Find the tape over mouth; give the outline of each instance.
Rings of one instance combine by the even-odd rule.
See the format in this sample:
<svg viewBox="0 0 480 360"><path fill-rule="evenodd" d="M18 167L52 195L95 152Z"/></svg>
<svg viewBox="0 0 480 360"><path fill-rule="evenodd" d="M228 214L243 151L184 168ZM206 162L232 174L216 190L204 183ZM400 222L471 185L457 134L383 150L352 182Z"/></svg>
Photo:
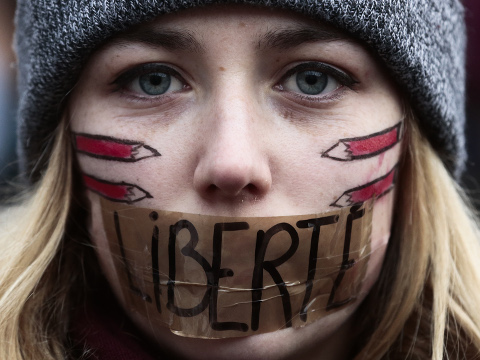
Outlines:
<svg viewBox="0 0 480 360"><path fill-rule="evenodd" d="M112 255L126 310L142 317L153 327L167 327L177 335L200 338L229 338L266 333L289 327L302 327L354 303L359 295L366 272L371 252L371 228L374 199L359 205L319 214L272 217L230 217L199 215L136 207L101 198L103 224Z"/></svg>

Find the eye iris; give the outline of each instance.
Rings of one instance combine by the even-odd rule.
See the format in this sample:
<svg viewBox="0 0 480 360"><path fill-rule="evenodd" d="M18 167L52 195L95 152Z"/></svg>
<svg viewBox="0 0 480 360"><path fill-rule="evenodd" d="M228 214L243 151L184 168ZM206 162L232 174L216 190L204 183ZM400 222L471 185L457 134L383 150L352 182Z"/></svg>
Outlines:
<svg viewBox="0 0 480 360"><path fill-rule="evenodd" d="M141 88L146 94L151 95L160 95L165 93L169 89L171 82L171 76L167 74L163 73L151 73L140 76L139 83Z"/></svg>
<svg viewBox="0 0 480 360"><path fill-rule="evenodd" d="M328 76L321 72L315 71L302 71L297 74L296 82L299 89L303 92L309 95L316 95L322 92L327 87L328 81Z"/></svg>

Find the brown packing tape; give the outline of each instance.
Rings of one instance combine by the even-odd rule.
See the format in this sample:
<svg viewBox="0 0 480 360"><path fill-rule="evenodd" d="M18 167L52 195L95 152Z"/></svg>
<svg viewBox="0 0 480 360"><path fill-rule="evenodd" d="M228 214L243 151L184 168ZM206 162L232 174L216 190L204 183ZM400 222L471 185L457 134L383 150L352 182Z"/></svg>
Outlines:
<svg viewBox="0 0 480 360"><path fill-rule="evenodd" d="M370 245L373 199L360 206L348 207L322 214L278 217L231 218L162 211L121 204L101 199L104 226L114 260L118 278L128 309L141 315L153 326L168 326L172 332L183 336L206 338L227 338L271 332L286 327L301 327L340 309L355 301L364 279L371 250Z"/></svg>

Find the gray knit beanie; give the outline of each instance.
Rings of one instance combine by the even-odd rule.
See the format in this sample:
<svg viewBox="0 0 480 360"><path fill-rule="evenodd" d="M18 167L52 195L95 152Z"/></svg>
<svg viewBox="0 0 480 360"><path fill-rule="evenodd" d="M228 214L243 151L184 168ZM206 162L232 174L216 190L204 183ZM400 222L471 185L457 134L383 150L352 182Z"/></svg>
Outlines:
<svg viewBox="0 0 480 360"><path fill-rule="evenodd" d="M419 118L421 128L452 174L458 177L463 170L466 158L463 129L465 116L464 105L464 58L466 38L463 16L465 11L459 0L237 0L229 2L253 4L290 9L316 19L330 23L367 43L385 63L391 74L405 93ZM62 102L73 87L87 58L96 47L113 35L134 25L151 19L159 15L206 4L228 2L223 0L18 0L16 45L18 54L20 99L18 121L19 147L21 164L31 183L38 180L47 161L50 151L52 134L61 116Z"/></svg>

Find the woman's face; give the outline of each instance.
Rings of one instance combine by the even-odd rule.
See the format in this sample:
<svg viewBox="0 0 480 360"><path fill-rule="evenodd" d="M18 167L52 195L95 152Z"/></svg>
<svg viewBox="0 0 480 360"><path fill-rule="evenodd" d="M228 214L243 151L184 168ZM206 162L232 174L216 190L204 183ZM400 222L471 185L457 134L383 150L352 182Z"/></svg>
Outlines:
<svg viewBox="0 0 480 360"><path fill-rule="evenodd" d="M206 340L186 338L171 334L167 328L154 329L141 318L131 315L137 326L158 343L190 358L303 358L339 359L348 356L348 344L355 325L353 313L378 277L390 232L394 193L393 188L400 152L402 109L399 95L377 62L362 45L331 28L290 12L250 7L227 6L192 10L161 17L112 40L93 55L85 68L71 97L70 109L71 129L77 137L78 158L87 187L94 189L99 184L132 184L136 187L130 195L119 194L135 206L197 214L238 217L267 217L321 213L362 202L375 195L379 197L374 206L371 241L371 255L359 298L344 308L301 329L285 329L260 335L221 340ZM98 194L88 190L92 214L91 235L107 278L121 300L111 254L103 233ZM111 161L113 156L122 156L120 147L107 156L90 156L78 141L79 137L86 141L102 140L137 147L127 161Z"/></svg>

